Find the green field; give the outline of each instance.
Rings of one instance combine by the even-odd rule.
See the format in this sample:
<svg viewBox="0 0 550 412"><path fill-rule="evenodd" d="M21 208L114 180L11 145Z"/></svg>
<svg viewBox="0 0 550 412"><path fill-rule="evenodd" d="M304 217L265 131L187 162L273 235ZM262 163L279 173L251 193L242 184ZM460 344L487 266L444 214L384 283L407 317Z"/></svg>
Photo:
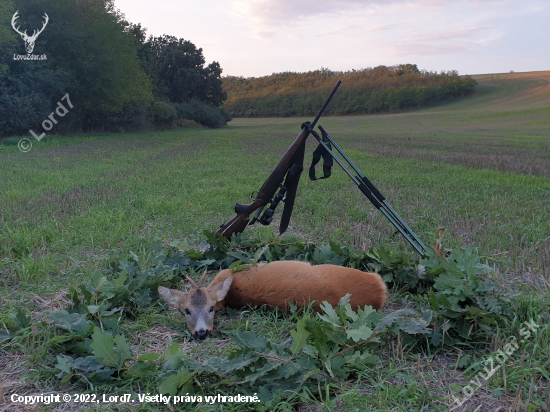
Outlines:
<svg viewBox="0 0 550 412"><path fill-rule="evenodd" d="M44 311L62 308L68 287L87 278L93 269L105 267L105 259L117 253L139 252L155 238L167 243L178 239L200 248L204 229L214 230L232 217L235 202L248 203L250 192L257 191L300 130L301 118L275 119L235 119L222 129L184 129L175 131L83 136L49 136L26 153L19 152L16 137L0 141L0 316L22 305L37 319L42 319ZM447 248L477 247L484 261L495 268L494 280L508 290L527 294L534 290L547 297L550 269L550 72L536 72L474 76L479 83L475 95L429 109L397 114L322 118L320 122L426 245L432 243L439 226L447 229L443 244ZM381 245L414 253L385 219L363 196L335 163L331 179L309 182L306 171L302 178L288 234L314 242L334 240L366 250ZM26 370L44 362L52 363L52 353L30 360L28 346L5 345L0 351L0 368L7 371L2 383L5 393L54 390L56 384L52 374L47 380ZM377 410L406 410L393 401L389 389L379 386ZM387 366L396 386L408 367L394 364ZM446 359L444 354L433 365L432 381L437 381ZM443 397L436 382L416 382L425 390L433 390ZM161 328L165 340L177 323L173 320ZM308 140L306 162L310 162L315 140ZM502 399L492 398L487 405L505 406ZM491 394L485 388L476 399L482 401ZM329 410L340 410L334 400L327 403ZM159 327L150 317L146 329ZM350 399L357 408L361 399ZM279 211L273 225L278 225Z"/></svg>

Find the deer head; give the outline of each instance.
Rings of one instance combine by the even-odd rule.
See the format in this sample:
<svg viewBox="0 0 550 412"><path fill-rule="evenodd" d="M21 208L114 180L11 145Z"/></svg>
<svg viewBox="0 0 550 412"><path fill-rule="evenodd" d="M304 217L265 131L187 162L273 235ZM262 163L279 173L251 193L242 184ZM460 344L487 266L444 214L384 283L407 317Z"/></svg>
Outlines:
<svg viewBox="0 0 550 412"><path fill-rule="evenodd" d="M19 26L17 27L15 26L16 20L19 16L18 15L18 11L17 11L13 16L11 24L14 30L21 36L25 43L25 47L28 54L32 54L35 44L35 42L38 36L45 28L49 20L49 18L47 14L44 15L45 20L43 26L40 30L34 30L33 35L29 37L26 32L19 31Z"/></svg>
<svg viewBox="0 0 550 412"><path fill-rule="evenodd" d="M203 282L207 272L206 269L199 281L198 287L192 279L187 277L193 288L187 292L167 288L159 286L158 291L160 296L172 307L178 309L185 314L186 323L195 340L204 340L209 336L213 328L214 311L216 303L224 299L230 287L233 280L232 276L228 277L225 281L217 284L210 288L203 288Z"/></svg>

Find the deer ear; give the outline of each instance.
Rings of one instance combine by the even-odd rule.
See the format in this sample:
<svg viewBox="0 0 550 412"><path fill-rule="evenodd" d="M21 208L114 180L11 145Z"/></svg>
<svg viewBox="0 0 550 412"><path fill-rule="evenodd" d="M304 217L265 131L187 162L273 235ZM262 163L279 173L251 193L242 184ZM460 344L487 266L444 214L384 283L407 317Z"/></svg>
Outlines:
<svg viewBox="0 0 550 412"><path fill-rule="evenodd" d="M208 289L208 292L213 299L217 302L222 301L225 297L228 292L233 280L233 276L229 276L224 282L221 282L212 287L213 288Z"/></svg>
<svg viewBox="0 0 550 412"><path fill-rule="evenodd" d="M161 298L165 300L170 306L178 308L179 304L186 299L188 294L184 292L178 290L165 288L166 287L158 286L158 292Z"/></svg>

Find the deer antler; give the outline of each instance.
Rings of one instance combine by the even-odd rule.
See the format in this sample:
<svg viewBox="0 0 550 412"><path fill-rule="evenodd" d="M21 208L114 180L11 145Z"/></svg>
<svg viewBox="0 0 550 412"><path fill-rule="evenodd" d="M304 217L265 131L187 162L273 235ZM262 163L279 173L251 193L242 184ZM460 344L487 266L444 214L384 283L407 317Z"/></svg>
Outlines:
<svg viewBox="0 0 550 412"><path fill-rule="evenodd" d="M45 12L45 23L44 21L43 26L37 33L37 30L34 30L33 34L31 37L31 39L35 40L38 36L45 28L48 22L49 22L49 18L47 14Z"/></svg>
<svg viewBox="0 0 550 412"><path fill-rule="evenodd" d="M20 32L19 29L20 26L19 25L16 29L15 24L16 20L19 16L18 15L18 11L15 11L17 12L13 15L11 23L13 28L16 32L22 36L28 37L26 33L26 29L24 33Z"/></svg>
<svg viewBox="0 0 550 412"><path fill-rule="evenodd" d="M203 283L206 275L207 274L207 270L206 268L203 274L200 279L199 283L199 287L201 288L203 287Z"/></svg>
<svg viewBox="0 0 550 412"><path fill-rule="evenodd" d="M197 289L197 286L195 282L187 275L186 276L187 280L191 283L194 289Z"/></svg>

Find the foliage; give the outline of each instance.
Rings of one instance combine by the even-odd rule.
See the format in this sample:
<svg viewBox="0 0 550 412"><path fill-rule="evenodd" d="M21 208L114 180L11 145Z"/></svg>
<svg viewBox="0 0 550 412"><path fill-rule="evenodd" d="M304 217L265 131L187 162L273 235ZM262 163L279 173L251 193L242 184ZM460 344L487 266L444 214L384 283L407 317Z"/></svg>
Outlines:
<svg viewBox="0 0 550 412"><path fill-rule="evenodd" d="M195 380L221 380L220 384L238 385L245 393L257 391L267 399L286 391L295 391L297 385L315 389L320 383L341 387L343 381L378 361L374 351L383 333L390 338L399 334L402 344L423 344L427 338L432 348L473 341L478 333L489 334L510 315L511 302L483 277L491 268L480 263L474 249L455 251L446 259L429 252L424 258L414 262L408 254L392 252L384 248L374 248L366 252L332 242L328 245L317 245L294 238L277 238L269 228L234 236L231 242L213 232L205 231L204 251L199 251L177 242L167 246L156 240L140 256L130 251L128 256L118 257L110 262L106 273L94 272L86 283L71 287L68 296L72 303L66 309L54 312L49 317L56 331L49 344L58 346L57 367L62 384L68 384L74 378L82 379L90 384L143 377L157 377L162 394L193 393ZM140 312L157 298L156 291L159 285L172 286L181 281L185 273L194 274L202 268L242 270L261 261L298 259L317 264L332 263L385 273L386 281L416 292L416 307L397 310L385 316L369 307L352 309L347 294L334 309L327 301L321 305L322 314L311 313L306 309L301 316L293 309L296 326L286 341L277 344L254 332L235 330L226 332L233 343L226 357L210 357L201 363L183 355L177 345L171 345L162 357L148 353L135 359L119 322L124 317L138 317ZM11 316L12 325L21 331L30 328L30 319L20 310ZM0 338L13 339L19 332L9 332Z"/></svg>
<svg viewBox="0 0 550 412"><path fill-rule="evenodd" d="M0 84L0 133L5 135L20 134L27 134L31 128L39 135L38 125L42 123L57 105L58 101L66 94L66 88L72 77L69 73L59 70L53 70L47 67L20 67L12 65L11 75L5 78Z"/></svg>
<svg viewBox="0 0 550 412"><path fill-rule="evenodd" d="M228 334L234 343L226 358L212 357L201 363L191 360L184 361L186 367L197 370L201 374L215 374L225 379L225 383L239 386L247 392L252 392L259 389L263 398L272 398L272 392L281 391L296 391L302 385L316 387L319 382L336 383L339 387L339 379L343 380L358 371L364 370L366 366L375 364L379 358L370 352L377 345L379 333L372 332L382 315L368 306L353 312L346 295L335 309L328 303L322 304L323 315L311 315L307 313L297 321L296 329L291 331L292 338L278 344L252 332L234 330Z"/></svg>
<svg viewBox="0 0 550 412"><path fill-rule="evenodd" d="M171 128L172 124L177 117L177 113L175 107L169 103L161 101L157 101L153 104L152 108L155 120L155 124L160 127L167 128Z"/></svg>
<svg viewBox="0 0 550 412"><path fill-rule="evenodd" d="M178 103L174 105L177 112L178 119L182 119L191 120L211 128L218 128L226 125L226 123L232 119L224 109L211 106L198 100L191 100L186 102Z"/></svg>
<svg viewBox="0 0 550 412"><path fill-rule="evenodd" d="M194 99L215 107L219 106L227 97L222 88L222 83L220 78L222 70L218 62L213 62L205 67L205 60L202 52L202 48L198 48L190 41L167 35L156 37L150 36L145 42L145 35L139 37L143 43L139 51L140 57L144 60L147 73L156 82L157 96L166 97L173 103L182 103Z"/></svg>
<svg viewBox="0 0 550 412"><path fill-rule="evenodd" d="M196 98L211 110L203 124L225 125L227 116L218 107L226 97L221 86L221 68L216 61L206 66L201 50L189 41L168 36L147 39L141 26L128 23L111 0L101 0L89 2L77 2L62 0L47 3L47 8L42 1L32 0L18 5L21 27L40 27L45 11L51 17L46 29L39 35L34 53L47 55L47 60L14 60L13 55L26 54L21 41L16 40L13 30L0 29L0 136L26 134L30 128L41 134L40 124L55 108L62 96L69 92L74 106L52 132L57 134L84 131L117 131L172 127L177 114L171 103L183 103ZM0 21L9 27L9 20L15 11L15 4L3 1L0 10ZM180 118L201 122L196 118Z"/></svg>
<svg viewBox="0 0 550 412"><path fill-rule="evenodd" d="M258 117L315 115L338 79L342 80L342 85L327 109L325 114L367 114L393 111L410 108L416 108L434 104L471 93L477 83L469 76L459 77L456 71L438 73L418 70L417 66L412 64L403 64L395 66L384 66L344 72L331 71L325 68L304 73L284 72L258 78L226 77L222 83L229 96L224 106L234 117Z"/></svg>
<svg viewBox="0 0 550 412"><path fill-rule="evenodd" d="M15 43L16 34L12 29L11 31L10 22L13 14L14 4L9 1L5 0L0 3L0 47L3 49L11 43ZM0 75L6 72L8 68L4 61L0 61Z"/></svg>

